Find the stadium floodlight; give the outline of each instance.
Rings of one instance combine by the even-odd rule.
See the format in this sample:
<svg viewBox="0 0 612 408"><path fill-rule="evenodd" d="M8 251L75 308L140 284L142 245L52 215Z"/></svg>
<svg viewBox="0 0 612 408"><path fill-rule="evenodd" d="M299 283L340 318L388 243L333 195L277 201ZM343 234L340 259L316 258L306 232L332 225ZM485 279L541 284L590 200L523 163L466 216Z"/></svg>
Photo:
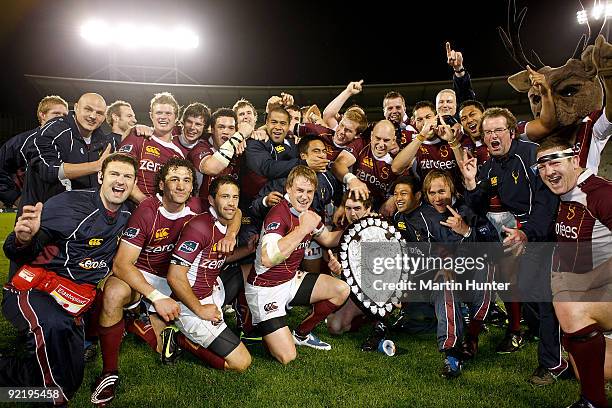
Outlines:
<svg viewBox="0 0 612 408"><path fill-rule="evenodd" d="M602 2L596 2L595 6L591 10L590 14L591 18L596 20L601 18L610 17L612 16L612 3L607 1L604 5ZM579 24L586 24L588 21L589 15L588 11L583 9L577 12L577 20Z"/></svg>
<svg viewBox="0 0 612 408"><path fill-rule="evenodd" d="M100 20L92 20L85 23L81 26L80 33L81 37L94 45L103 46L115 44L128 49L145 48L196 49L199 45L199 37L192 31L183 27L163 27L151 25L139 25L127 23L120 23L112 25Z"/></svg>

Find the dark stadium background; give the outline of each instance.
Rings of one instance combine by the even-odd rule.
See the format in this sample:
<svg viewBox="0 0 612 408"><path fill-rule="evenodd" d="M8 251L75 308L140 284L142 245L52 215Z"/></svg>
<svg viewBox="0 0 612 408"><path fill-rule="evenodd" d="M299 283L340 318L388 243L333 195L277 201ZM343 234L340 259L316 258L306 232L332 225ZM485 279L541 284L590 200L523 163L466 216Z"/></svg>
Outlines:
<svg viewBox="0 0 612 408"><path fill-rule="evenodd" d="M323 85L344 85L351 80L365 79L366 85L448 80L451 72L445 63L444 41L448 41L465 55L466 66L474 78L502 76L516 72L517 68L503 48L496 30L497 25L506 25L507 1L398 2L290 1L178 0L174 2L155 0L146 1L10 0L2 3L0 15L0 50L2 57L3 96L0 100L0 141L35 123L34 107L41 96L23 74L77 78L109 79L102 74L90 76L109 62L108 51L89 46L78 35L79 24L94 17L112 21L132 20L159 23L165 20L173 25L181 22L197 31L202 45L194 52L178 53L178 67L201 84L214 85L306 86ZM580 7L579 1L519 1L519 5L530 3L522 37L527 49L534 48L546 63L554 66L563 64L572 52L584 27L576 23L576 12ZM172 54L117 51L118 62L126 64L157 65L172 64ZM591 7L591 1L585 1L585 7Z"/></svg>

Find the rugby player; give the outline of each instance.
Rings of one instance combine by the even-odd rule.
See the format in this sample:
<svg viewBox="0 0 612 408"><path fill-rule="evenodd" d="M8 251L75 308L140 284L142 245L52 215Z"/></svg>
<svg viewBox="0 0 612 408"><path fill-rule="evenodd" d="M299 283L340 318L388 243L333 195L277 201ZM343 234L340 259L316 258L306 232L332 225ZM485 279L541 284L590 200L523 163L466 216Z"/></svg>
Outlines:
<svg viewBox="0 0 612 408"><path fill-rule="evenodd" d="M256 253L256 259L245 284L245 293L254 324L263 336L263 340L271 354L281 363L286 364L295 359L297 355L295 345L303 345L328 351L332 347L311 333L315 326L344 303L349 293L349 286L344 282L328 275L305 273L297 270L312 238L325 247L333 247L339 244L340 232L330 232L322 225L320 216L309 210L317 184L317 176L313 170L304 166L298 166L289 173L286 185L287 192L282 201L272 208L264 220L260 241ZM300 305L313 305L313 311L292 333L287 326L285 317L287 308Z"/></svg>

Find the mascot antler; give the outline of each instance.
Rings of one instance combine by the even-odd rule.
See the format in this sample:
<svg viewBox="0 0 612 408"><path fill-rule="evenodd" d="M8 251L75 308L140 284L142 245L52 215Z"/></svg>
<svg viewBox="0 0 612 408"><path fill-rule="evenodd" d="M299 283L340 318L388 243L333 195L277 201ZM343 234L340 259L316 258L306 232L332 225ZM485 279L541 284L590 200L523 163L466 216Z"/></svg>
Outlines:
<svg viewBox="0 0 612 408"><path fill-rule="evenodd" d="M594 45L597 37L601 31L604 25L606 20L605 15L604 18L597 19L595 24L592 28L587 18L586 22L587 32L582 35L574 52L572 56L573 59L580 59L583 51L590 45ZM581 0L580 5L583 11L585 10Z"/></svg>
<svg viewBox="0 0 612 408"><path fill-rule="evenodd" d="M537 69L541 68L545 66L535 52L532 49L532 54L536 59L537 65L528 60L524 53L520 38L520 33L521 27L527 12L527 7L523 7L517 15L516 0L510 0L508 3L508 13L507 34L502 27L498 27L498 32L506 49L516 63L522 68L528 65Z"/></svg>

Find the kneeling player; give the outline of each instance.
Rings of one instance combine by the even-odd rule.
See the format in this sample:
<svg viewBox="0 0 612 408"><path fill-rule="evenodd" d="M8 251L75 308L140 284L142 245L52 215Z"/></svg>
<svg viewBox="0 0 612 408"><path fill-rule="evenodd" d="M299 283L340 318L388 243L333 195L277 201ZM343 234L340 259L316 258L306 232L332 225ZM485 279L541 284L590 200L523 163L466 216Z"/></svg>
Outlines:
<svg viewBox="0 0 612 408"><path fill-rule="evenodd" d="M607 407L605 387L605 378L611 379L612 343L602 332L612 329L612 257L609 252L612 239L612 209L609 203L612 193L612 183L608 180L598 177L589 169L585 170L579 166L579 159L570 143L549 139L538 148L537 159L540 176L553 193L560 195L561 201L558 211L555 231L558 246L553 263L552 281L553 305L563 333L563 345L570 354L581 382L581 398L570 407Z"/></svg>
<svg viewBox="0 0 612 408"><path fill-rule="evenodd" d="M315 326L342 305L348 297L350 287L344 282L328 275L300 272L298 268L304 256L304 252L313 237L323 246L330 247L337 246L341 233L326 230L317 214L309 210L317 184L317 177L314 171L304 166L298 166L289 173L286 184L287 193L282 201L270 210L264 221L260 241L256 253L256 260L245 285L245 293L253 318L253 322L262 334L263 339L271 354L284 365L296 358L296 345L305 345L316 349L329 350L332 346L323 342L311 333ZM291 333L285 320L286 309L290 307L313 304L312 313Z"/></svg>
<svg viewBox="0 0 612 408"><path fill-rule="evenodd" d="M238 210L239 190L237 182L230 176L222 176L213 180L209 188L209 211L195 217L185 225L174 250L168 274L168 282L176 298L180 301L181 311L175 323L185 337L180 335L174 336L172 326L164 330L164 349L178 346L189 351L215 368L242 372L248 368L251 362L251 356L240 340L227 326L220 311L223 306L231 303L243 286L243 277L239 268L221 270L227 258L217 250L217 243L224 238L229 224L234 218ZM235 251L227 260L231 262L249 253L247 246ZM194 346L185 340L186 337L198 346ZM171 340L168 335L175 337Z"/></svg>

